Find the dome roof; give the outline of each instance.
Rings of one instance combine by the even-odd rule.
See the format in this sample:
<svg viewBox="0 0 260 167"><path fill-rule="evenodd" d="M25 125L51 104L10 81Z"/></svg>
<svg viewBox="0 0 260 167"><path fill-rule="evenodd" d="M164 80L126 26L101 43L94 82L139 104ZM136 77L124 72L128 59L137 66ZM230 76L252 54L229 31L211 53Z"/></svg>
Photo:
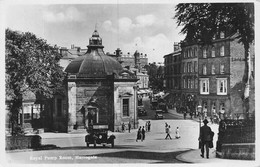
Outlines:
<svg viewBox="0 0 260 167"><path fill-rule="evenodd" d="M108 56L104 53L102 44L102 40L99 36L97 31L95 30L92 36L92 38L90 38L90 45L88 45L88 50L86 53L79 57L75 59L69 64L65 70L65 72L76 75L77 78L103 78L109 75L115 74L118 75L121 71L122 73L123 69L121 65L118 61L113 58ZM98 42L94 41L97 40Z"/></svg>

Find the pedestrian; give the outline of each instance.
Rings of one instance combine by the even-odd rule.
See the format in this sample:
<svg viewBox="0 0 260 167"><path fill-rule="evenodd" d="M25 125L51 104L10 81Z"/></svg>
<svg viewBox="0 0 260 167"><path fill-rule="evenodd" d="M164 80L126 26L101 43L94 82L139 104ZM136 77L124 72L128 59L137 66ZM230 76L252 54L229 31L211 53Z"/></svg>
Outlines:
<svg viewBox="0 0 260 167"><path fill-rule="evenodd" d="M167 134L167 130L168 126L167 122L165 122L165 131Z"/></svg>
<svg viewBox="0 0 260 167"><path fill-rule="evenodd" d="M169 136L170 139L172 139L170 135L170 126L171 125L167 126L166 130L166 134L167 134L165 138L166 140Z"/></svg>
<svg viewBox="0 0 260 167"><path fill-rule="evenodd" d="M143 125L142 132L142 141L145 140L145 130Z"/></svg>
<svg viewBox="0 0 260 167"><path fill-rule="evenodd" d="M177 139L181 138L180 137L179 127L177 127L175 132L176 134L175 138L176 136L176 140Z"/></svg>
<svg viewBox="0 0 260 167"><path fill-rule="evenodd" d="M131 125L130 120L128 124L128 130L130 134L131 129Z"/></svg>
<svg viewBox="0 0 260 167"><path fill-rule="evenodd" d="M193 112L191 110L190 115L191 120L193 116Z"/></svg>
<svg viewBox="0 0 260 167"><path fill-rule="evenodd" d="M145 131L148 131L148 121L146 121L145 127Z"/></svg>
<svg viewBox="0 0 260 167"><path fill-rule="evenodd" d="M150 132L151 126L151 124L149 120L148 122L148 132Z"/></svg>
<svg viewBox="0 0 260 167"><path fill-rule="evenodd" d="M141 126L140 126L137 132L137 135L136 142L138 142L138 140L142 140L142 131Z"/></svg>
<svg viewBox="0 0 260 167"><path fill-rule="evenodd" d="M208 121L206 118L203 122L204 124L205 125L200 128L200 133L199 140L201 143L201 155L200 155L203 159L204 157L204 147L206 147L206 156L208 160L209 157L209 145L212 140L212 137L211 136L213 132L212 131L210 127L208 125L207 127Z"/></svg>
<svg viewBox="0 0 260 167"><path fill-rule="evenodd" d="M183 114L184 115L184 119L186 119L186 116L187 114L185 110Z"/></svg>
<svg viewBox="0 0 260 167"><path fill-rule="evenodd" d="M122 123L122 132L126 131L125 130L125 125L126 124Z"/></svg>

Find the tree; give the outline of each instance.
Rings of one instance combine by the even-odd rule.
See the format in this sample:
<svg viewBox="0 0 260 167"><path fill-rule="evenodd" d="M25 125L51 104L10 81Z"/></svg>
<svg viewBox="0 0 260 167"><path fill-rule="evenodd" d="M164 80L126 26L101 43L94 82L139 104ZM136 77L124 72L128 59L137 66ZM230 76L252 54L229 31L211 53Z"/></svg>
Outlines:
<svg viewBox="0 0 260 167"><path fill-rule="evenodd" d="M151 87L156 90L163 90L163 72L162 68L164 67L158 67L154 61L153 63L149 63L149 65L146 65L143 67L147 70L147 74L149 75L149 81L150 87Z"/></svg>
<svg viewBox="0 0 260 167"><path fill-rule="evenodd" d="M10 103L9 102L9 107L11 115L12 131L13 133L13 128L17 126L18 114L22 108L23 94L27 92L32 92L36 95L40 95L49 98L51 98L56 90L56 89L60 87L64 78L64 74L62 70L58 63L61 57L61 56L58 52L58 48L48 45L45 39L37 38L34 34L29 32L23 33L16 31L6 29L6 50L5 54L6 68L6 97Z"/></svg>
<svg viewBox="0 0 260 167"><path fill-rule="evenodd" d="M176 13L174 18L177 19L178 26L183 26L181 33L186 34L185 41L190 42L199 41L203 45L210 45L212 41L214 35L218 34L221 32L228 32L231 34L235 34L239 42L243 44L245 52L245 68L243 80L244 88L244 93L242 98L246 109L247 115L249 111L248 100L249 98L251 69L250 64L251 59L250 54L250 45L254 43L254 3L227 3L223 4L219 3L199 3L197 4L178 4L175 9Z"/></svg>

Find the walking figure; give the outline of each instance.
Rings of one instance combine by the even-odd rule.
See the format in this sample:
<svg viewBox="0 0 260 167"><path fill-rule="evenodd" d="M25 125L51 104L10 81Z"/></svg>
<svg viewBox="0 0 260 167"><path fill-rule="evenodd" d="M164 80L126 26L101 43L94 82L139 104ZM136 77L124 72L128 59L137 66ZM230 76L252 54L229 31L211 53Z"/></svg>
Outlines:
<svg viewBox="0 0 260 167"><path fill-rule="evenodd" d="M165 131L167 134L167 130L168 126L167 122L165 122Z"/></svg>
<svg viewBox="0 0 260 167"><path fill-rule="evenodd" d="M126 131L125 130L125 124L123 122L122 127L122 132Z"/></svg>
<svg viewBox="0 0 260 167"><path fill-rule="evenodd" d="M166 130L166 134L167 134L165 138L166 140L169 136L170 139L172 139L170 135L170 126L171 125L167 126Z"/></svg>
<svg viewBox="0 0 260 167"><path fill-rule="evenodd" d="M142 141L145 140L145 130L143 125L142 132Z"/></svg>
<svg viewBox="0 0 260 167"><path fill-rule="evenodd" d="M150 132L151 124L149 120L148 123L148 132Z"/></svg>
<svg viewBox="0 0 260 167"><path fill-rule="evenodd" d="M142 140L142 131L141 126L140 126L137 133L137 137L136 142L138 142L138 140Z"/></svg>
<svg viewBox="0 0 260 167"><path fill-rule="evenodd" d="M193 112L191 110L190 115L191 120L193 116Z"/></svg>
<svg viewBox="0 0 260 167"><path fill-rule="evenodd" d="M187 114L185 110L183 114L184 115L184 119L186 119L186 116Z"/></svg>
<svg viewBox="0 0 260 167"><path fill-rule="evenodd" d="M128 126L128 130L130 134L131 128L131 123L129 121Z"/></svg>
<svg viewBox="0 0 260 167"><path fill-rule="evenodd" d="M208 122L206 118L203 122L204 124L205 125L200 128L200 133L199 140L201 143L201 155L200 155L203 159L204 157L204 147L206 147L206 155L208 159L209 157L209 147L210 143L212 140L212 133L213 133L210 127L206 125L208 124Z"/></svg>
<svg viewBox="0 0 260 167"><path fill-rule="evenodd" d="M145 125L145 131L148 131L148 120Z"/></svg>
<svg viewBox="0 0 260 167"><path fill-rule="evenodd" d="M177 126L176 130L175 134L176 132L176 137L175 135L176 139L179 139L180 137L179 126L178 128Z"/></svg>

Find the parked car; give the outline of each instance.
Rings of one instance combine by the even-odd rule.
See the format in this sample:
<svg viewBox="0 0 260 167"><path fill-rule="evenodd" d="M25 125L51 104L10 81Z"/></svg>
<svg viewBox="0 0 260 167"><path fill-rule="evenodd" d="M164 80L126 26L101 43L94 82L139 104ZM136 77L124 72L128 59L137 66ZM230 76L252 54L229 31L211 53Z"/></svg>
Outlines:
<svg viewBox="0 0 260 167"><path fill-rule="evenodd" d="M147 112L144 107L145 106L138 106L137 111L138 109L138 116L147 116Z"/></svg>
<svg viewBox="0 0 260 167"><path fill-rule="evenodd" d="M114 147L114 142L115 136L113 135L108 136L108 125L102 125L98 124L100 125L91 125L93 126L88 129L89 134L85 136L86 147L87 146L88 148L90 144L93 144L95 148L97 144L102 144L104 147L107 144L111 144L111 147Z"/></svg>
<svg viewBox="0 0 260 167"><path fill-rule="evenodd" d="M161 110L156 110L155 117L157 119L163 119L164 118L163 113L164 112L160 109Z"/></svg>

